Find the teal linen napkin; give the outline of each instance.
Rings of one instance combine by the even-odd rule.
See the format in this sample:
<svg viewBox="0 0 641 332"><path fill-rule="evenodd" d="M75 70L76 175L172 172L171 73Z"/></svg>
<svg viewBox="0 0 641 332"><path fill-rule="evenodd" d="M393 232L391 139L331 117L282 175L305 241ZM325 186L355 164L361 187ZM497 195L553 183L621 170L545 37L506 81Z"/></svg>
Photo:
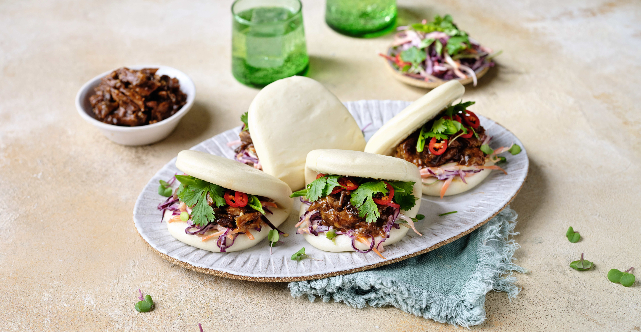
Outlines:
<svg viewBox="0 0 641 332"><path fill-rule="evenodd" d="M307 295L312 302L317 296L327 303L332 299L337 302L343 302L358 309L368 305L373 307L394 306L406 312L440 322L467 327L480 324L485 320L485 294L492 290L507 292L509 298L514 298L520 290L515 284L516 279L511 272L526 272L512 262L514 252L520 246L511 239L516 222L517 214L508 207L479 229L449 244L425 254L396 263L371 270L317 280L296 282L291 282L289 286L292 296L299 297Z"/></svg>

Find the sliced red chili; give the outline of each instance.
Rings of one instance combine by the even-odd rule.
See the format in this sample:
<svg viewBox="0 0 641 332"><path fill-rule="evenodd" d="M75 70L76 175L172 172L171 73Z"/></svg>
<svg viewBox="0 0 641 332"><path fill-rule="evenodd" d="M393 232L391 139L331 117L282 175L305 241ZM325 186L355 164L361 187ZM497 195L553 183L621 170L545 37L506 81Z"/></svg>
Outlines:
<svg viewBox="0 0 641 332"><path fill-rule="evenodd" d="M341 186L345 189L351 191L356 189L360 186L355 182L350 179L351 178L345 177L343 177L338 180L338 181Z"/></svg>
<svg viewBox="0 0 641 332"><path fill-rule="evenodd" d="M325 174L319 173L316 177L316 179L318 179L325 176Z"/></svg>
<svg viewBox="0 0 641 332"><path fill-rule="evenodd" d="M465 123L475 129L477 129L480 125L480 121L476 114L470 111L466 110L465 109L463 119Z"/></svg>
<svg viewBox="0 0 641 332"><path fill-rule="evenodd" d="M472 127L468 127L466 128L467 130L467 134L464 134L460 136L463 138L470 138L472 137L474 133L471 128Z"/></svg>
<svg viewBox="0 0 641 332"><path fill-rule="evenodd" d="M436 137L432 137L432 138L429 143L428 147L430 152L435 155L442 155L447 149L448 140L447 139L443 140L442 141L437 143L436 141Z"/></svg>
<svg viewBox="0 0 641 332"><path fill-rule="evenodd" d="M229 206L236 207L245 207L248 203L248 195L244 193L236 191L235 192L231 191L226 191L224 195L224 198L226 202Z"/></svg>
<svg viewBox="0 0 641 332"><path fill-rule="evenodd" d="M388 205L393 202L392 200L394 196L394 189L390 184L386 182L387 187L388 191L388 194L380 198L373 198L373 199L376 204L383 205Z"/></svg>
<svg viewBox="0 0 641 332"><path fill-rule="evenodd" d="M462 123L461 117L458 115L454 115L453 117L447 116L443 116L443 119L450 120L454 119L452 120Z"/></svg>

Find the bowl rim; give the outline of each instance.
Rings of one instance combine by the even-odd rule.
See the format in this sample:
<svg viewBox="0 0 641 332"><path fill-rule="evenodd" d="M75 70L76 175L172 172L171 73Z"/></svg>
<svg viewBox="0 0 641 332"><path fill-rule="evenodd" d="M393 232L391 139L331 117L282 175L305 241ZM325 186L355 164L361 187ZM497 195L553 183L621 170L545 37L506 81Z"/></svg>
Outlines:
<svg viewBox="0 0 641 332"><path fill-rule="evenodd" d="M85 83L78 91L75 98L75 105L78 112L83 119L97 127L105 130L121 132L137 132L159 127L163 126L178 120L190 110L195 100L196 90L194 83L188 75L177 69L169 66L157 65L134 65L132 66L122 66L102 73L94 77ZM173 70L182 74L186 78L185 82L179 78L180 86L186 85L186 90L193 90L193 93L187 96L187 103L182 106L180 110L168 118L153 124L132 127L120 126L104 123L96 119L87 112L82 105L81 97L83 93L89 90L90 86L112 72L122 67L138 70L145 68L153 68ZM87 93L86 98L90 95Z"/></svg>

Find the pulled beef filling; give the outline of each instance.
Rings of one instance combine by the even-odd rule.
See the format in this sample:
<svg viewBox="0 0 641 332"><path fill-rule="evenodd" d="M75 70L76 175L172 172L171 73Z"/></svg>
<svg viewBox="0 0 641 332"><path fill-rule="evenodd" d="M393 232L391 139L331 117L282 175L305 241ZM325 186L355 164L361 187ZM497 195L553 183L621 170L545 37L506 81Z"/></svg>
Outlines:
<svg viewBox="0 0 641 332"><path fill-rule="evenodd" d="M394 209L388 206L377 206L381 215L376 222L371 223L367 223L365 219L359 216L357 207L353 206L350 202L351 195L346 190L335 194L331 194L312 203L308 210L312 211L316 210L320 212L322 220L321 224L325 226L333 226L336 230L344 232L350 230L354 230L357 234L376 236L385 236L384 227L388 220L389 216L393 215ZM380 198L382 194L378 193L374 197Z"/></svg>
<svg viewBox="0 0 641 332"><path fill-rule="evenodd" d="M218 225L232 229L237 229L242 232L252 229L256 229L261 226L262 214L252 208L248 204L244 207L234 207L227 205L222 207L218 207L212 206L214 211L215 218L213 222L214 225ZM263 197L258 196L261 202L270 202L273 200ZM208 204L213 205L213 201Z"/></svg>
<svg viewBox="0 0 641 332"><path fill-rule="evenodd" d="M480 149L483 140L485 136L485 130L481 125L475 130L479 137L478 139L474 135L469 138L458 137L455 141L448 142L447 150L442 155L435 155L430 152L428 148L429 140L426 140L423 152L417 152L416 147L421 128L418 129L410 135L396 147L394 156L410 162L420 167L436 167L453 162L460 165L471 166L480 166L484 165L486 156ZM425 126L430 129L433 121L429 121Z"/></svg>
<svg viewBox="0 0 641 332"><path fill-rule="evenodd" d="M155 74L158 68L146 68L139 70L132 70L124 67L114 71L102 78L99 86L94 89L96 93L89 98L93 111L98 120L108 124L123 126L138 126L156 123L170 117L180 110L186 103L187 95L181 91L178 79L164 75L160 76Z"/></svg>

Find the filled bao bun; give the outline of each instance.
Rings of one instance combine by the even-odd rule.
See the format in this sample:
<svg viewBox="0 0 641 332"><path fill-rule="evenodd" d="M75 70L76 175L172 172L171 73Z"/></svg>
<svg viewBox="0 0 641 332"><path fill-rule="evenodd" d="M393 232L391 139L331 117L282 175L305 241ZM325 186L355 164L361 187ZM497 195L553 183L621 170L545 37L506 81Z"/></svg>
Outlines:
<svg viewBox="0 0 641 332"><path fill-rule="evenodd" d="M400 211L406 216L411 218L416 217L421 201L421 180L419 172L415 165L401 159L362 152L329 149L311 151L307 156L305 168L305 178L307 185L315 180L318 174L329 174L395 181L407 181L414 182L413 193L417 199L414 207L408 211ZM313 246L323 251L334 252L355 251L352 247L352 241L347 235L338 235L335 239L335 243L327 238L324 233L319 233L319 237L311 234L304 234L305 239ZM385 246L398 242L405 236L409 229L404 226L399 229L392 228L390 236L385 242ZM355 246L362 251L370 248L361 242L355 242ZM306 212L309 206L301 203L300 217ZM375 237L376 244L381 241L381 237Z"/></svg>
<svg viewBox="0 0 641 332"><path fill-rule="evenodd" d="M449 81L426 94L410 105L382 126L369 140L364 151L371 153L385 155L393 155L396 147L405 139L456 101L461 99L465 91L463 85L457 81ZM471 189L483 181L490 173L491 169L484 169L466 178L467 185L458 178L453 179L444 196L455 195ZM444 181L430 178L423 185L422 194L433 196L439 196ZM492 162L487 158L485 166L493 166ZM442 168L455 164L445 164Z"/></svg>
<svg viewBox="0 0 641 332"><path fill-rule="evenodd" d="M279 207L270 209L274 214L267 213L265 217L277 227L286 220L292 208L291 190L287 184L277 178L248 166L226 158L192 150L180 151L177 158L176 166L179 170L194 177L220 186L224 188L259 196L263 196L273 200ZM214 252L220 252L216 238L201 242L200 236L186 234L185 230L189 223L183 221L167 222L171 217L171 211L166 211L164 218L170 234L183 243L202 249ZM229 252L242 250L254 246L267 236L270 230L269 226L263 226L260 232L250 230L255 240L251 240L244 234L238 235L233 245L225 251Z"/></svg>
<svg viewBox="0 0 641 332"><path fill-rule="evenodd" d="M304 171L305 159L309 151L316 149L338 149L363 151L366 143L359 127L350 113L334 94L317 81L304 77L295 76L271 83L259 92L249 107L248 116L248 124L254 146L264 172L282 180L294 190L301 189L305 184Z"/></svg>

